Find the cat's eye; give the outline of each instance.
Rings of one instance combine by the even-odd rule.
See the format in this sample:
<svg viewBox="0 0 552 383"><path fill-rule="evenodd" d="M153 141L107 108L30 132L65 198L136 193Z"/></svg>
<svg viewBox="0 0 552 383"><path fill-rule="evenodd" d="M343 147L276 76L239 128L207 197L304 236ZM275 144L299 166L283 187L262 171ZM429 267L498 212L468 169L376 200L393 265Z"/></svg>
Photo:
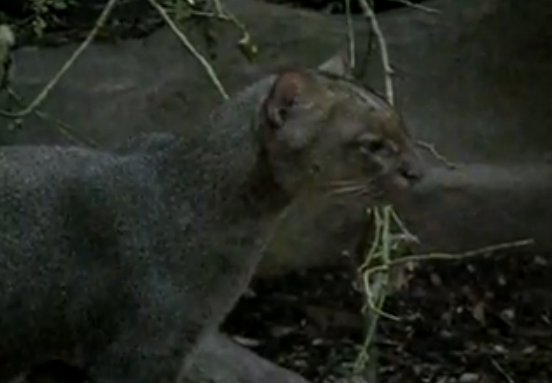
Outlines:
<svg viewBox="0 0 552 383"><path fill-rule="evenodd" d="M385 145L383 141L384 140L371 140L371 141L365 144L370 152L374 153L382 151L384 149Z"/></svg>
<svg viewBox="0 0 552 383"><path fill-rule="evenodd" d="M374 138L369 138L371 139L363 139L358 142L358 144L360 151L364 154L376 154L384 150L385 148L385 143L383 140Z"/></svg>
<svg viewBox="0 0 552 383"><path fill-rule="evenodd" d="M310 173L311 175L315 175L320 173L322 169L321 165L317 163L312 163L310 167Z"/></svg>

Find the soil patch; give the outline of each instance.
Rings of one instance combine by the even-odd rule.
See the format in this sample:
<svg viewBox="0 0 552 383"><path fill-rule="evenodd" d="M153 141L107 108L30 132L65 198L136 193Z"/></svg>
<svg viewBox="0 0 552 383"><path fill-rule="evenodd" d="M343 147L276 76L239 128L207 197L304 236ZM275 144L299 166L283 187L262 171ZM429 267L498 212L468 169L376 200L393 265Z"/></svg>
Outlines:
<svg viewBox="0 0 552 383"><path fill-rule="evenodd" d="M516 382L539 383L549 382L552 377L552 307L550 279L552 266L546 258L528 255L516 257L491 257L468 262L428 263L420 265L408 287L390 300L385 310L402 318L400 323L382 319L379 338L382 382ZM351 287L351 279L346 271L315 271L270 282L259 281L254 284L255 296L243 298L226 325L227 331L256 352L317 382L329 382L348 374L362 340L362 319L360 315L359 296Z"/></svg>

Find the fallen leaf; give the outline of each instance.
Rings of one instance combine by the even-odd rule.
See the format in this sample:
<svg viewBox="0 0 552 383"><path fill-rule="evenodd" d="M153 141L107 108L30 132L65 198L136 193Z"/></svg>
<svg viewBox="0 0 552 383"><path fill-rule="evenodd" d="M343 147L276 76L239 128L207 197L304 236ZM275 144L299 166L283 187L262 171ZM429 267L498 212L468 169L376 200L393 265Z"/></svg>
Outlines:
<svg viewBox="0 0 552 383"><path fill-rule="evenodd" d="M484 301L479 301L472 309L472 314L473 316L481 325L486 326L485 305Z"/></svg>

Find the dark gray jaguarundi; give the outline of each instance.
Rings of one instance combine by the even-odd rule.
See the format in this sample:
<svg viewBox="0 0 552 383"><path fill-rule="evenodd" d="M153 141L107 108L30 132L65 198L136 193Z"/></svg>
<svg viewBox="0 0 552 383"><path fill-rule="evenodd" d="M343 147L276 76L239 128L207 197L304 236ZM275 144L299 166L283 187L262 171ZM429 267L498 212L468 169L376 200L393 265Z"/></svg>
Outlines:
<svg viewBox="0 0 552 383"><path fill-rule="evenodd" d="M322 71L291 69L267 77L239 93L212 114L201 135L161 143L155 151L148 145L129 154L72 147L24 146L3 147L0 151L0 207L2 240L0 244L0 332L0 380L8 379L48 360L64 360L85 370L94 382L131 382L156 383L174 379L189 366L191 353L202 337L218 326L246 288L272 231L293 207L342 202L358 212L420 179L421 169L414 144L398 114L376 95L331 72L331 64Z"/></svg>

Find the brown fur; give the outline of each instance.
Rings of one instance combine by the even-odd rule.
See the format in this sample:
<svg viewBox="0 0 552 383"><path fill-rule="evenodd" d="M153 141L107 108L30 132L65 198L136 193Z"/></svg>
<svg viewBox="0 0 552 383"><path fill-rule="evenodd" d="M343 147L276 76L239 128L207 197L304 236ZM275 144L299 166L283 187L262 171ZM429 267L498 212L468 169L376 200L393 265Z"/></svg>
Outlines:
<svg viewBox="0 0 552 383"><path fill-rule="evenodd" d="M354 202L365 204L377 203L377 197L383 196L387 199L423 176L423 170L414 143L407 130L400 114L379 96L344 78L328 77L325 73L308 71L288 70L280 73L263 105L259 128L259 134L262 145L262 154L268 162L279 184L292 196L299 193L318 194L321 188L338 195L365 195L365 199L353 198Z"/></svg>

